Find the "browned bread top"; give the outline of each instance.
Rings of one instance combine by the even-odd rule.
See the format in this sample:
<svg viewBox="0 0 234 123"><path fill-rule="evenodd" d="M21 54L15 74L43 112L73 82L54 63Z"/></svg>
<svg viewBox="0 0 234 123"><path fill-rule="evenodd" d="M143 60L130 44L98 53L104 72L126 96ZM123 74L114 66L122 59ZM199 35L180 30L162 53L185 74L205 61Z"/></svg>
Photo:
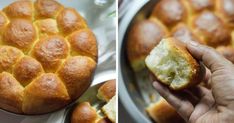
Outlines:
<svg viewBox="0 0 234 123"><path fill-rule="evenodd" d="M147 112L152 119L158 123L185 123L185 122L182 118L170 104L164 99L160 97L160 99L156 102L149 105L146 109Z"/></svg>
<svg viewBox="0 0 234 123"><path fill-rule="evenodd" d="M68 104L75 100L90 86L95 68L98 55L96 38L93 32L88 27L84 18L74 9L65 7L56 1L54 0L36 0L35 2L28 0L17 0L0 11L0 83L0 87L2 91L0 93L0 108L11 112L23 114L41 114L54 111L64 107Z"/></svg>
<svg viewBox="0 0 234 123"><path fill-rule="evenodd" d="M231 37L230 31L229 30L226 26L224 22L214 13L210 11L204 11L198 15L194 17L193 18L191 24L192 22L192 27L195 33L203 39L209 46L216 47L222 45L230 45Z"/></svg>
<svg viewBox="0 0 234 123"><path fill-rule="evenodd" d="M77 105L72 114L71 121L71 123L96 123L96 122L98 119L98 115L96 111L89 103L90 102L84 102Z"/></svg>
<svg viewBox="0 0 234 123"><path fill-rule="evenodd" d="M170 28L171 27L175 25L179 22L184 21L186 21L188 14L188 12L184 5L183 0L160 0L155 7L152 12L152 16L154 16L158 18L160 20L167 26Z"/></svg>
<svg viewBox="0 0 234 123"><path fill-rule="evenodd" d="M98 93L97 96L98 98L107 102L116 94L116 80L110 80L106 82L98 89Z"/></svg>
<svg viewBox="0 0 234 123"><path fill-rule="evenodd" d="M127 48L128 58L132 67L134 71L138 71L144 68L145 66L144 60L146 56L147 56L154 46L156 46L162 38L168 36L168 32L164 25L155 18L151 18L151 19L140 21L135 23L129 32L127 44Z"/></svg>

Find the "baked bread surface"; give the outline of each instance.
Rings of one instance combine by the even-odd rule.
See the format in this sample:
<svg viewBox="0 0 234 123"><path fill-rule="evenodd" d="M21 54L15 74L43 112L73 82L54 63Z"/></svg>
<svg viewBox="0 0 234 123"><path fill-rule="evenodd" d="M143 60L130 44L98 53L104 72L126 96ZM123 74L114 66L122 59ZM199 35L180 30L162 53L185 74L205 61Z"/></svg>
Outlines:
<svg viewBox="0 0 234 123"><path fill-rule="evenodd" d="M14 113L25 114L42 114L54 111L64 107L79 97L91 84L93 74L96 67L97 55L97 43L96 38L92 31L89 29L85 20L74 8L67 8L54 0L36 0L35 2L28 0L18 0L5 7L0 13L0 85L0 108Z"/></svg>

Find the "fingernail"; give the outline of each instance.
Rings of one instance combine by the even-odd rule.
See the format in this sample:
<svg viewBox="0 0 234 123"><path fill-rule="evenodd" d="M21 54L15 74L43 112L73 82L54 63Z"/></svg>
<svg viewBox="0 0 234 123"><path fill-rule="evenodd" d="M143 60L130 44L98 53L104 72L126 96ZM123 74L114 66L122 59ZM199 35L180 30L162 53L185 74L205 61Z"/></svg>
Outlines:
<svg viewBox="0 0 234 123"><path fill-rule="evenodd" d="M198 46L198 43L194 41L189 41L189 44L193 46Z"/></svg>

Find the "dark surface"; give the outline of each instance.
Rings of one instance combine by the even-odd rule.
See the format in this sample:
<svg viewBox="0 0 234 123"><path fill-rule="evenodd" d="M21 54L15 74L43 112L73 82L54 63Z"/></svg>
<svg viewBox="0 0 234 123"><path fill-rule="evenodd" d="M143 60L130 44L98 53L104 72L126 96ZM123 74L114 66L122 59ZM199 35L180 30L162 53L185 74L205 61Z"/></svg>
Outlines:
<svg viewBox="0 0 234 123"><path fill-rule="evenodd" d="M119 117L118 115L119 121L118 119L119 123L137 123L135 122L134 122L132 118L131 119L131 115L130 117L129 115L124 108L121 102L117 103L120 105L118 105L118 109Z"/></svg>

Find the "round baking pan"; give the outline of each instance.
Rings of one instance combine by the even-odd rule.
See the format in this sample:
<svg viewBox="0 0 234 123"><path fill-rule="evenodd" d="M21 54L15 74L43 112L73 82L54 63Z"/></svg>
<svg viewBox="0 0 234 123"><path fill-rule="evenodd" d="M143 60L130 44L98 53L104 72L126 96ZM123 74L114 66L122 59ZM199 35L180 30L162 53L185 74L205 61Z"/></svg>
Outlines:
<svg viewBox="0 0 234 123"><path fill-rule="evenodd" d="M119 71L118 75L119 89L119 94L120 100L124 107L133 119L134 119L136 123L149 123L153 122L148 116L145 110L146 106L151 102L150 100L150 96L154 95L154 97L157 97L157 92L153 89L150 81L148 75L147 71L143 71L136 73L134 73L130 67L130 65L128 62L126 54L126 40L128 31L132 24L137 21L146 19L149 16L150 12L155 5L158 1L159 0L142 0L138 1L135 1L131 4L131 8L129 8L127 13L123 17L120 23L119 30L119 48L118 46L119 54Z"/></svg>

